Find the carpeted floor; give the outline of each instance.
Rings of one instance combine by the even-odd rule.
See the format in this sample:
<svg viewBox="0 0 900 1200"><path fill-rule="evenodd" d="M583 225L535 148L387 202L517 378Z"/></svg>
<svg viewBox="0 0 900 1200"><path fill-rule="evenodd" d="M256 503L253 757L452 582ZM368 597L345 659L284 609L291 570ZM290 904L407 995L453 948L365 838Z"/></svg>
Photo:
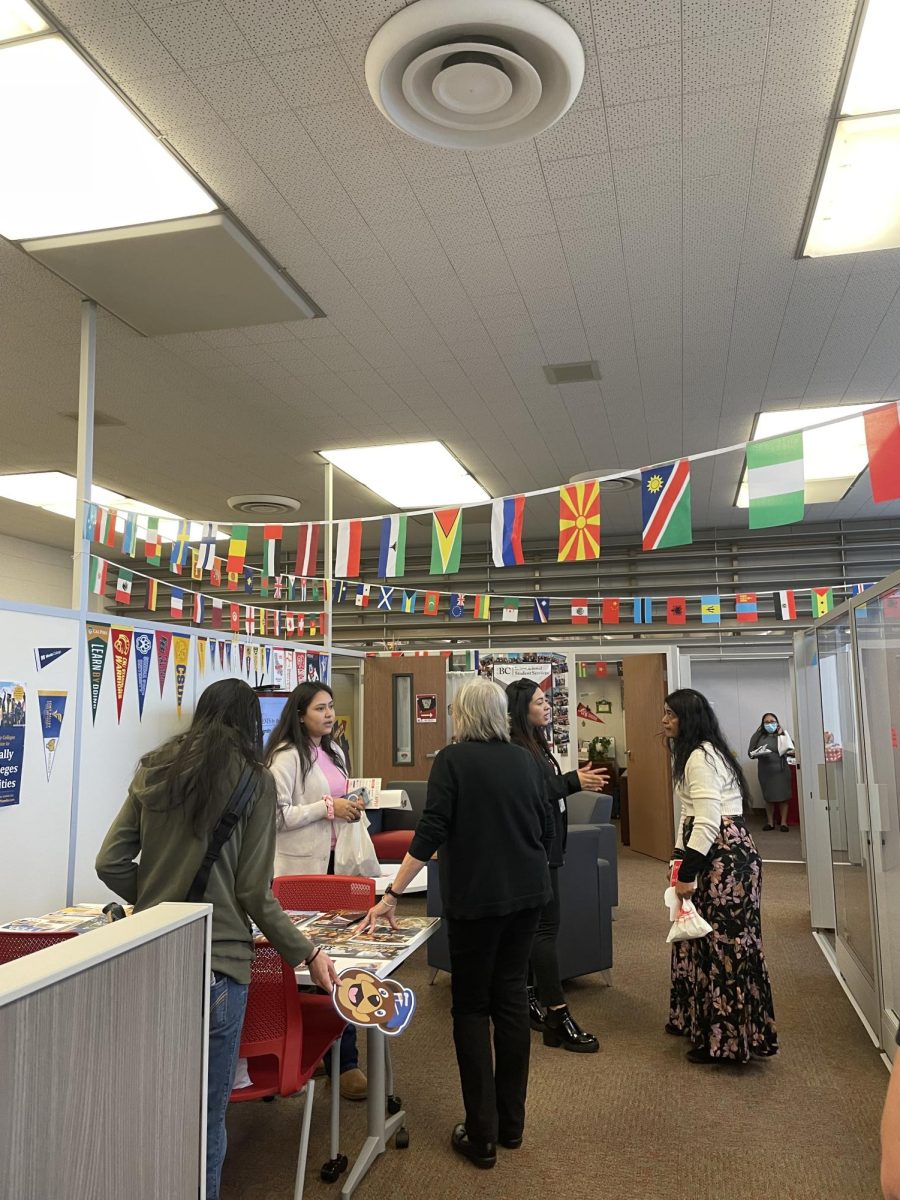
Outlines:
<svg viewBox="0 0 900 1200"><path fill-rule="evenodd" d="M526 1143L518 1152L503 1152L495 1170L483 1172L458 1159L449 1148L450 1128L462 1115L449 1021L449 980L442 974L432 988L423 950L409 963L402 976L417 990L419 1005L411 1028L394 1043L397 1085L409 1109L410 1147L402 1152L391 1146L355 1194L362 1200L469 1200L475 1189L483 1200L578 1200L599 1195L616 1200L671 1200L672 1195L707 1200L878 1200L878 1124L888 1074L809 932L804 868L776 863L766 867L763 905L764 931L782 1043L781 1056L743 1068L699 1068L684 1061L685 1044L662 1033L667 1003L666 915L661 905L665 866L623 850L621 858L621 903L615 929L615 964L609 989L592 976L572 983L568 998L580 1022L601 1036L600 1055L580 1056L545 1048L534 1034ZM298 1143L299 1100L231 1106L222 1200L290 1200ZM327 1156L327 1087L321 1083L316 1100L305 1196L337 1199L339 1186L321 1184L317 1170ZM343 1105L342 1148L352 1159L364 1136L365 1105ZM423 911L422 900L408 900L406 912Z"/></svg>

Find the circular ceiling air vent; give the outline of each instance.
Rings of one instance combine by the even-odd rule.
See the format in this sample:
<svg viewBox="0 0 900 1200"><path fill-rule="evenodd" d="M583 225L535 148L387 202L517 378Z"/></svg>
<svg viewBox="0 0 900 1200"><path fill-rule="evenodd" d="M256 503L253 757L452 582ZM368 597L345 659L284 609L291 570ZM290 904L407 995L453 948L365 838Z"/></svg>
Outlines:
<svg viewBox="0 0 900 1200"><path fill-rule="evenodd" d="M606 476L612 476L617 468L599 468L589 472L581 473L569 479L569 483L583 482L600 478L600 490L603 494L631 490L638 486L638 480L629 476L602 478Z"/></svg>
<svg viewBox="0 0 900 1200"><path fill-rule="evenodd" d="M448 148L475 150L506 145L538 135L562 116L578 96L584 73L584 53L578 36L562 17L536 0L419 0L392 16L373 38L366 56L366 82L377 107L395 125L418 139Z"/></svg>
<svg viewBox="0 0 900 1200"><path fill-rule="evenodd" d="M229 507L235 511L250 515L271 516L299 511L300 502L292 498L273 495L240 495L229 498L227 502Z"/></svg>

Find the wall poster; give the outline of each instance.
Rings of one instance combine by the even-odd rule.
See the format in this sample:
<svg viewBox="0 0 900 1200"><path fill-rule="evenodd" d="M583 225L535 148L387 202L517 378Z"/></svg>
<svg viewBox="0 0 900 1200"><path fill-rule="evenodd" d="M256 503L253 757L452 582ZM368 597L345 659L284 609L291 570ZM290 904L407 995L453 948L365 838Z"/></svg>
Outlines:
<svg viewBox="0 0 900 1200"><path fill-rule="evenodd" d="M20 789L24 752L26 713L26 697L24 684L4 680L0 685L0 806L11 806L20 803Z"/></svg>

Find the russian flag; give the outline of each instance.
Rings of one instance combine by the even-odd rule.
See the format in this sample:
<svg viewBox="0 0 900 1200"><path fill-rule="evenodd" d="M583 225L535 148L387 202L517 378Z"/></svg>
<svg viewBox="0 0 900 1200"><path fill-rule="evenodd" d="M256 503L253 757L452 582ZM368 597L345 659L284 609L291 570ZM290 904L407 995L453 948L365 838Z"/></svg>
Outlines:
<svg viewBox="0 0 900 1200"><path fill-rule="evenodd" d="M493 500L492 505L491 536L494 565L498 568L523 564L522 536L525 499L524 494Z"/></svg>

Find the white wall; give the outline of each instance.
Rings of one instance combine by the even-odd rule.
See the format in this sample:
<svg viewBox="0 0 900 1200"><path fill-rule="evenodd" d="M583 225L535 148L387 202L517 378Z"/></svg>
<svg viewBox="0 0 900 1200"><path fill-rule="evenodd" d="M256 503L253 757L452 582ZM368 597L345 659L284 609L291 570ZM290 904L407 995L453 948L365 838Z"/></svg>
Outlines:
<svg viewBox="0 0 900 1200"><path fill-rule="evenodd" d="M729 744L735 752L747 778L755 806L762 807L756 762L747 756L748 743L764 712L775 712L784 728L793 736L790 726L792 714L789 661L785 659L743 659L739 660L709 661L695 658L691 664L691 686L706 695L713 707Z"/></svg>
<svg viewBox="0 0 900 1200"><path fill-rule="evenodd" d="M0 609L0 681L21 683L25 688L26 720L23 766L18 805L0 805L0 923L22 916L37 916L65 904L69 845L71 798L76 722L76 684L79 625L77 620ZM67 693L65 712L50 781L47 776L39 710L38 691L63 691ZM39 671L33 654L36 647L71 647L69 651Z"/></svg>
<svg viewBox="0 0 900 1200"><path fill-rule="evenodd" d="M612 712L596 714L604 724L577 718L577 736L579 744L598 736L610 736L614 738L616 762L620 768L626 766L625 716L622 704L622 681L618 678L615 662L609 662L608 667L610 674L604 678L585 678L577 680L577 700L586 704L595 713L597 700L608 700L612 706ZM587 671L594 670L594 663L587 663Z"/></svg>
<svg viewBox="0 0 900 1200"><path fill-rule="evenodd" d="M72 579L72 557L71 552L0 534L0 598L26 604L68 608L71 603Z"/></svg>

